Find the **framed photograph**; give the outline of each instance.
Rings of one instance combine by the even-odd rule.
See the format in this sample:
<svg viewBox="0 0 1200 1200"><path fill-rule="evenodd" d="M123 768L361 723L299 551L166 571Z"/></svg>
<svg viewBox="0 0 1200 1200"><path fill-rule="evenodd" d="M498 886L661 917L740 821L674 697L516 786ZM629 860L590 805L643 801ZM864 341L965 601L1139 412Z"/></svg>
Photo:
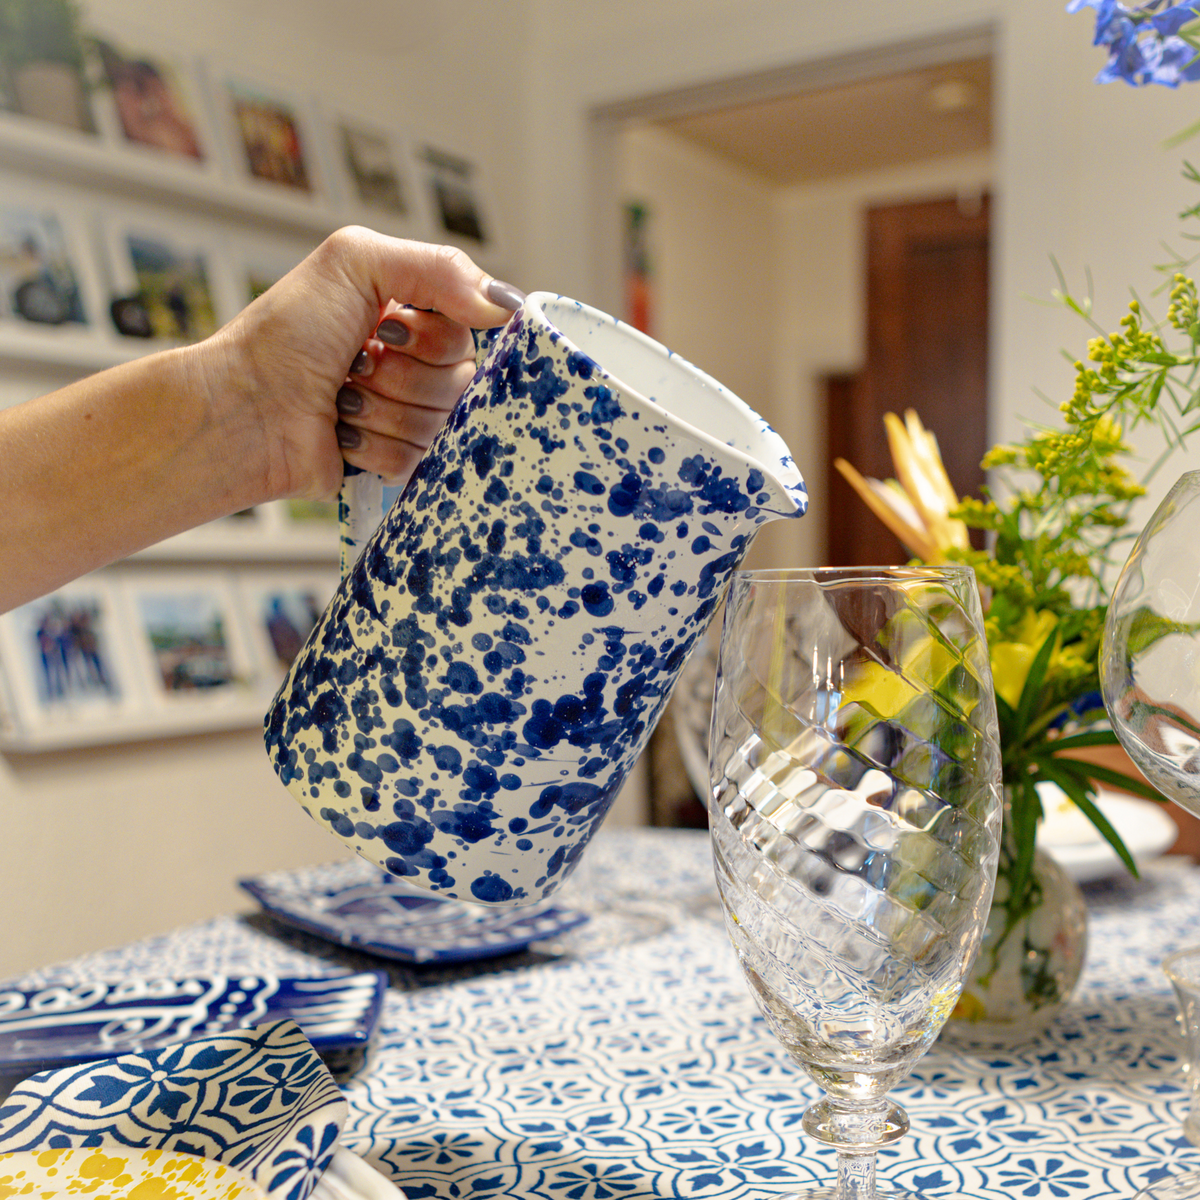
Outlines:
<svg viewBox="0 0 1200 1200"><path fill-rule="evenodd" d="M78 6L71 0L6 0L0 25L0 108L86 134L95 134L95 125L89 101L84 42L78 22Z"/></svg>
<svg viewBox="0 0 1200 1200"><path fill-rule="evenodd" d="M55 327L76 330L96 328L94 277L79 224L66 210L44 199L24 198L4 186L0 207L0 321L16 322L25 326Z"/></svg>
<svg viewBox="0 0 1200 1200"><path fill-rule="evenodd" d="M434 238L462 246L469 251L486 251L494 254L499 250L500 239L484 173L479 163L460 153L427 143L421 143L416 154L417 167L431 214Z"/></svg>
<svg viewBox="0 0 1200 1200"><path fill-rule="evenodd" d="M282 569L269 572L245 572L238 576L238 586L255 650L263 666L263 674L273 689L283 677L336 590L339 582L338 572L333 567L323 570Z"/></svg>
<svg viewBox="0 0 1200 1200"><path fill-rule="evenodd" d="M260 80L245 79L222 71L213 71L211 89L224 135L231 174L249 183L311 200L324 198L326 191L324 172L314 133L315 122L309 100L284 87Z"/></svg>
<svg viewBox="0 0 1200 1200"><path fill-rule="evenodd" d="M141 46L134 38L104 31L95 33L91 41L92 70L96 83L93 93L93 107L99 128L111 142L135 151L214 173L218 168L212 141L211 127L196 73L170 54Z"/></svg>
<svg viewBox="0 0 1200 1200"><path fill-rule="evenodd" d="M429 238L430 232L426 199L419 184L415 165L408 143L399 133L354 116L335 111L326 115L323 123L330 141L329 156L341 206L355 221L377 227L399 236Z"/></svg>
<svg viewBox="0 0 1200 1200"><path fill-rule="evenodd" d="M213 333L231 314L226 256L220 252L220 239L167 223L155 216L128 215L105 220L104 239L108 255L111 316L119 334L182 343L199 341Z"/></svg>
<svg viewBox="0 0 1200 1200"><path fill-rule="evenodd" d="M119 729L124 716L142 709L147 701L127 638L128 626L120 594L102 575L92 575L0 616L0 654L8 684L15 725L29 733L59 726L84 724L93 727Z"/></svg>
<svg viewBox="0 0 1200 1200"><path fill-rule="evenodd" d="M228 573L212 571L177 572L148 571L127 573L123 581L134 634L135 649L152 695L173 705L219 706L240 704L262 685L245 637L240 608Z"/></svg>

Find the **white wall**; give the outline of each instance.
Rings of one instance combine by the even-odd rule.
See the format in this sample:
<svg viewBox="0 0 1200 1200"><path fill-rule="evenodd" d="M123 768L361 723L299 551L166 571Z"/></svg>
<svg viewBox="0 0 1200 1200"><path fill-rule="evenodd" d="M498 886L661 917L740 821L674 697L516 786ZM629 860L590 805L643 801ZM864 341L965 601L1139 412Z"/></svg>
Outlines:
<svg viewBox="0 0 1200 1200"><path fill-rule="evenodd" d="M0 875L9 913L0 926L0 978L79 952L153 933L229 909L254 907L233 885L236 877L278 867L338 858L346 851L301 812L272 774L257 730L0 759ZM524 72L521 22L493 21L494 8L480 0L457 0L452 6L391 0L340 0L336 3L211 0L202 5L126 0L88 0L86 11L93 24L132 29L147 47L163 46L266 77L383 124L421 131L445 145L487 159L493 146L501 168L493 181L501 214L513 208L521 185L521 138L513 136L506 113L518 96ZM0 374L0 403L13 403L56 387L67 379L50 370L19 370L9 365ZM484 38L474 36L485 20L494 26Z"/></svg>

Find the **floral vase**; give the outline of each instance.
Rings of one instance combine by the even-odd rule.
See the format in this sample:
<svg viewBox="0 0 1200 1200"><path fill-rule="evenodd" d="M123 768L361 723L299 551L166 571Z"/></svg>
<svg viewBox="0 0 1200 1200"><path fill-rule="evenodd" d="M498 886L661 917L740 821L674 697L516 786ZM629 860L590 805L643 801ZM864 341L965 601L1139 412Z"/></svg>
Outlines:
<svg viewBox="0 0 1200 1200"><path fill-rule="evenodd" d="M1086 953L1087 913L1085 900L1079 886L1048 853L1036 850L1025 904L1012 907L1010 880L1015 855L1006 824L994 896L981 947L946 1029L955 1036L982 1043L1011 1044L1030 1040L1040 1034L1067 1003L1080 977Z"/></svg>

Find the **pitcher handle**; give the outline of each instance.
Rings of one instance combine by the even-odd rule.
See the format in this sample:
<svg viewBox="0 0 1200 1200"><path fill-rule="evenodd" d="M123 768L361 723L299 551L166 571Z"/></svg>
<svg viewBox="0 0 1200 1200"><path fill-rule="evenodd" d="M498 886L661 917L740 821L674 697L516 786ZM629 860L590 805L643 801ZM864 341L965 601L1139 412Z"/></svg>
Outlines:
<svg viewBox="0 0 1200 1200"><path fill-rule="evenodd" d="M344 467L343 481L338 500L341 577L345 577L353 567L364 545L380 525L384 516L382 509L384 481L381 477L346 463ZM477 367L482 367L492 346L503 331L504 325L489 329L472 329Z"/></svg>

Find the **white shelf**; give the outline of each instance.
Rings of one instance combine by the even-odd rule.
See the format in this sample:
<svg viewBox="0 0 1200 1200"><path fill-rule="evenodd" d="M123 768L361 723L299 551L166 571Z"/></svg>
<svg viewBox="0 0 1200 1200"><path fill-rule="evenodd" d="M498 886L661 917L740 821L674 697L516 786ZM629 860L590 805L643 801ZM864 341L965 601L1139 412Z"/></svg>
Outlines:
<svg viewBox="0 0 1200 1200"><path fill-rule="evenodd" d="M289 193L286 189L227 180L199 167L111 144L97 135L89 135L14 114L0 113L0 164L60 182L144 200L158 200L202 214L276 226L279 231L323 236L344 223L334 207L323 201Z"/></svg>
<svg viewBox="0 0 1200 1200"><path fill-rule="evenodd" d="M171 737L178 737L261 727L265 714L271 703L271 696L262 696L227 707L192 711L176 710L122 717L119 726L89 727L86 722L48 726L27 732L5 729L0 732L0 751L7 754L40 753Z"/></svg>
<svg viewBox="0 0 1200 1200"><path fill-rule="evenodd" d="M130 361L159 348L159 344L139 339L117 340L115 336L111 339L89 331L78 331L61 327L47 327L29 323L16 328L8 325L0 327L0 361L24 365L57 367L69 373L89 373Z"/></svg>

